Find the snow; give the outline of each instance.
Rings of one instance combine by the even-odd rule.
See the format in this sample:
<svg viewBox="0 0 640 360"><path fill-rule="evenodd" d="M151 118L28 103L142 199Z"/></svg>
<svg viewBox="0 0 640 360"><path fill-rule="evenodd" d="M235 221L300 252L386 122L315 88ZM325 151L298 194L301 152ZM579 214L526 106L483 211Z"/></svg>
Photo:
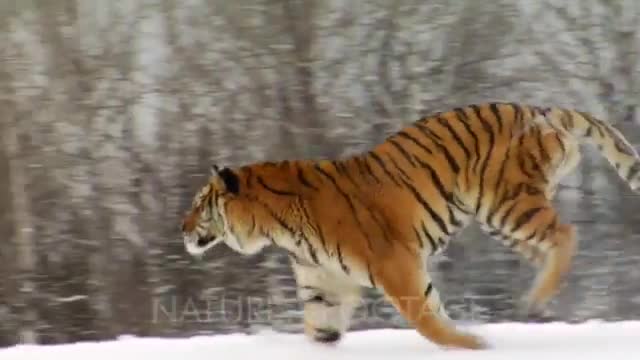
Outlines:
<svg viewBox="0 0 640 360"><path fill-rule="evenodd" d="M369 360L384 359L475 360L514 359L523 360L532 359L539 360L568 359L593 360L636 359L640 357L640 321L606 322L591 321L580 324L552 323L542 324L507 323L469 326L468 330L484 337L491 345L491 349L478 351L443 349L425 340L411 329L382 329L363 331L351 331L339 343L332 345L313 343L301 334L285 334L268 331L254 335L234 334L229 335L199 336L188 338L142 338L122 335L117 341L87 342L59 345L20 345L0 350L0 360L19 359L63 359L67 360L84 359L152 359L156 360L169 359L191 360L210 359L303 359L307 360L324 359L365 359Z"/></svg>

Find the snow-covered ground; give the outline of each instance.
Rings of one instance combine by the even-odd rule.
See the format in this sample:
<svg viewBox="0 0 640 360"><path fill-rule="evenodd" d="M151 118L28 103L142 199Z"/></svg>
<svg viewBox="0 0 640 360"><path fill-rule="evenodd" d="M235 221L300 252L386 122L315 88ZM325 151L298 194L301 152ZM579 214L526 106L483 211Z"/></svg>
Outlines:
<svg viewBox="0 0 640 360"><path fill-rule="evenodd" d="M335 345L324 345L312 343L301 335L264 332L258 335L239 335L201 336L184 339L145 338L123 337L116 341L46 346L22 345L0 350L0 359L26 359L30 360L45 359L63 359L67 360L84 359L96 360L101 359L117 360L136 359L172 360L273 359L303 359L307 360L324 359L338 360L343 359L399 359L460 360L464 359L483 360L493 359L518 360L533 359L537 360L572 359L589 360L640 359L640 321L617 322L611 323L593 321L575 325L558 323L544 324L520 324L510 323L473 326L468 329L485 337L492 345L492 349L479 352L441 349L426 341L412 330L377 330L349 332L342 342Z"/></svg>

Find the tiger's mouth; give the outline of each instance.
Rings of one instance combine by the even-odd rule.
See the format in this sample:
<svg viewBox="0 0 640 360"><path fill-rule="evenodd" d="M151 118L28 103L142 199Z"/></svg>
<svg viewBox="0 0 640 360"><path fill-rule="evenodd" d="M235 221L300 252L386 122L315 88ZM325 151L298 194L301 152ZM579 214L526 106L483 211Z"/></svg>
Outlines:
<svg viewBox="0 0 640 360"><path fill-rule="evenodd" d="M213 237L200 237L196 242L197 246L201 247L205 247L211 242L215 240L215 238Z"/></svg>
<svg viewBox="0 0 640 360"><path fill-rule="evenodd" d="M199 236L196 234L189 235L185 233L184 238L184 243L186 251L191 255L200 257L208 250L220 243L224 241L223 237L205 236Z"/></svg>

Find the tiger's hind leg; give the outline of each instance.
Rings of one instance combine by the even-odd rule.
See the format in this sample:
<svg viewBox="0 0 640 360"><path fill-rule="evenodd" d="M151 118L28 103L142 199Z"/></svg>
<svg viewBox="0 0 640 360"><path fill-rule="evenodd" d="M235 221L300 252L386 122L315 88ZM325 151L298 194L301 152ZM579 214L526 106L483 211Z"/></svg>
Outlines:
<svg viewBox="0 0 640 360"><path fill-rule="evenodd" d="M559 223L558 215L551 202L543 193L522 192L511 200L503 203L501 209L495 215L493 224L486 223L482 226L490 235L499 240L532 263L539 269L533 284L522 301L522 311L529 315L541 312L546 304L559 290L562 281L569 269L576 250L576 242L575 231L572 225Z"/></svg>
<svg viewBox="0 0 640 360"><path fill-rule="evenodd" d="M402 252L396 248L392 259L387 259L376 266L373 275L378 286L384 293L386 297L412 326L424 337L441 346L447 347L471 349L483 349L487 346L481 338L474 335L462 332L451 323L443 309L438 293L424 269L424 262L421 256Z"/></svg>
<svg viewBox="0 0 640 360"><path fill-rule="evenodd" d="M576 250L576 245L575 230L573 226L568 224L559 224L543 241L548 242L550 247L546 255L541 269L537 275L534 283L523 300L523 309L526 313L531 314L540 313L543 309L544 305L557 293L563 279L570 268L572 259Z"/></svg>
<svg viewBox="0 0 640 360"><path fill-rule="evenodd" d="M299 299L303 302L304 332L312 340L323 343L334 343L341 339L344 334L348 329L352 315L360 302L360 288L356 285L347 283L342 279L336 277L328 271L319 267L302 265L292 262L298 287L297 291Z"/></svg>

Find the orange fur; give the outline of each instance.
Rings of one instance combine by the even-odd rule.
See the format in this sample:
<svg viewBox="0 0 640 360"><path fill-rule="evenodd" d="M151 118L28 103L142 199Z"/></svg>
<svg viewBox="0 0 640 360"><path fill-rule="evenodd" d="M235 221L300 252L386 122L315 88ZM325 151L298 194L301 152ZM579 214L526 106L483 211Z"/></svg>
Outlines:
<svg viewBox="0 0 640 360"><path fill-rule="evenodd" d="M474 219L486 232L540 267L539 275L524 301L527 311L540 310L557 291L575 253L574 226L560 223L551 201L559 181L574 169L579 160L578 143L584 139L595 144L634 190L640 186L640 162L635 151L615 128L586 114L577 111L512 104L489 103L463 107L430 116L410 124L368 152L334 160L302 160L252 164L232 169L216 169L210 183L196 196L192 210L183 221L185 244L190 253L199 254L210 248L218 238L240 253L254 253L269 245L276 245L290 254L301 297L305 303L305 332L317 341L334 342L347 329L350 314L357 305L359 286L375 287L383 291L389 300L422 335L443 346L477 349L486 346L480 338L460 331L450 322L425 267L426 257L444 250L450 239Z"/></svg>

